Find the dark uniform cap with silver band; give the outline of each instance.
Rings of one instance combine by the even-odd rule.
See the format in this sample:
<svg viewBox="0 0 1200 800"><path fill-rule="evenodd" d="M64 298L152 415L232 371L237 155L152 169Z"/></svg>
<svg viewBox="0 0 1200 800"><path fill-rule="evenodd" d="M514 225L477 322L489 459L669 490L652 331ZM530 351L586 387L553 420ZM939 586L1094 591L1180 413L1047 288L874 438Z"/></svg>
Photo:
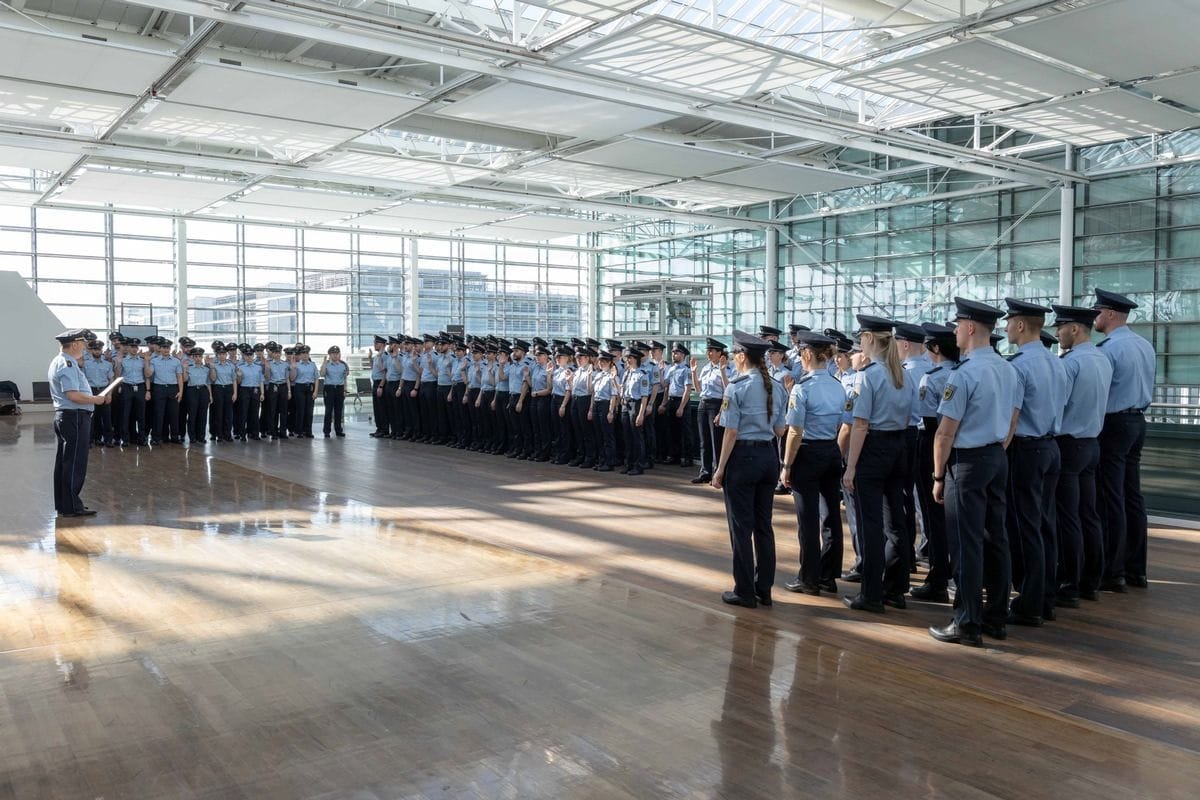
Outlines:
<svg viewBox="0 0 1200 800"><path fill-rule="evenodd" d="M895 328L894 337L898 340L906 341L919 344L924 342L925 336L925 330L919 325L908 323L896 323Z"/></svg>
<svg viewBox="0 0 1200 800"><path fill-rule="evenodd" d="M690 355L690 350L681 342L676 342L672 347L672 352L680 352L686 356Z"/></svg>
<svg viewBox="0 0 1200 800"><path fill-rule="evenodd" d="M804 331L809 331L812 329L810 327L802 324L793 323L788 326L789 333L794 336L797 333Z"/></svg>
<svg viewBox="0 0 1200 800"><path fill-rule="evenodd" d="M624 349L624 345L620 340L610 339L605 339L605 346L610 351L620 351Z"/></svg>
<svg viewBox="0 0 1200 800"><path fill-rule="evenodd" d="M1111 309L1118 312L1127 313L1139 307L1138 305L1127 297L1117 293L1102 289L1096 287L1095 292L1096 299L1092 308L1099 309Z"/></svg>
<svg viewBox="0 0 1200 800"><path fill-rule="evenodd" d="M650 343L651 349L665 351L666 349L666 344L658 340L652 340Z"/></svg>
<svg viewBox="0 0 1200 800"><path fill-rule="evenodd" d="M1043 329L1039 334L1039 338L1044 345L1049 348L1058 343L1058 339Z"/></svg>
<svg viewBox="0 0 1200 800"><path fill-rule="evenodd" d="M727 349L726 345L721 341L714 338L708 337L706 340L706 350L716 350L724 353Z"/></svg>
<svg viewBox="0 0 1200 800"><path fill-rule="evenodd" d="M530 346L529 342L521 339L515 339L512 344L512 351L517 351L518 350L522 352L528 353Z"/></svg>
<svg viewBox="0 0 1200 800"><path fill-rule="evenodd" d="M939 340L954 339L954 328L950 326L929 322L925 322L921 324L924 335L924 342L931 343Z"/></svg>
<svg viewBox="0 0 1200 800"><path fill-rule="evenodd" d="M573 356L574 354L573 350L564 344L555 348L555 356L560 357L564 356L569 357Z"/></svg>
<svg viewBox="0 0 1200 800"><path fill-rule="evenodd" d="M748 355L761 357L769 348L771 343L767 340L753 335L744 331L735 329L733 333L734 348L734 352L742 351Z"/></svg>
<svg viewBox="0 0 1200 800"><path fill-rule="evenodd" d="M534 350L534 354L539 356L543 355L548 356L552 354L549 348L543 345L537 345Z"/></svg>
<svg viewBox="0 0 1200 800"><path fill-rule="evenodd" d="M1077 323L1091 328L1094 324L1095 320L1099 313L1099 309L1052 304L1052 309L1056 316L1052 326L1056 327L1066 324Z"/></svg>
<svg viewBox="0 0 1200 800"><path fill-rule="evenodd" d="M768 351L774 352L787 353L789 349L787 345L777 340L768 340L769 344Z"/></svg>
<svg viewBox="0 0 1200 800"><path fill-rule="evenodd" d="M954 297L956 307L955 320L968 320L990 325L994 325L1004 314L1002 310L984 303L966 298Z"/></svg>
<svg viewBox="0 0 1200 800"><path fill-rule="evenodd" d="M856 317L859 327L855 334L858 335L864 332L881 333L890 333L896 324L892 321L878 316L859 314Z"/></svg>
<svg viewBox="0 0 1200 800"><path fill-rule="evenodd" d="M1045 315L1051 312L1051 308L1034 303L1009 297L1005 297L1005 302L1008 307L1008 311L1005 317L1006 319L1020 316L1026 316L1042 318L1044 319Z"/></svg>
<svg viewBox="0 0 1200 800"><path fill-rule="evenodd" d="M614 361L614 355L610 352L606 350L600 350L598 353L598 359L602 361L607 361L611 362Z"/></svg>
<svg viewBox="0 0 1200 800"><path fill-rule="evenodd" d="M801 331L796 334L796 342L798 347L805 348L816 346L825 346L838 344L834 337L810 331Z"/></svg>
<svg viewBox="0 0 1200 800"><path fill-rule="evenodd" d="M758 336L764 338L768 336L778 336L782 335L782 330L773 326L765 325L759 325Z"/></svg>
<svg viewBox="0 0 1200 800"><path fill-rule="evenodd" d="M102 350L104 346L103 342L97 339L93 340L89 340L86 347L90 350Z"/></svg>

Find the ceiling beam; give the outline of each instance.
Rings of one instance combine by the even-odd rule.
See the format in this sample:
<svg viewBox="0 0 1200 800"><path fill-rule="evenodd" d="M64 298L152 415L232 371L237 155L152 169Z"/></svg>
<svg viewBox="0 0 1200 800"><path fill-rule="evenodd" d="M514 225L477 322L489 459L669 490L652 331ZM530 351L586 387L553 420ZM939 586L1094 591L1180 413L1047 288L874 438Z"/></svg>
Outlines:
<svg viewBox="0 0 1200 800"><path fill-rule="evenodd" d="M1042 186L1084 179L1078 173L946 144L917 140L901 131L883 131L864 125L746 101L723 106L684 93L638 87L613 79L551 66L545 59L522 48L335 7L313 0L252 0L240 11L227 11L196 0L129 0L132 4L171 10L208 19L390 55L421 60L533 85L648 108L791 134L818 141Z"/></svg>

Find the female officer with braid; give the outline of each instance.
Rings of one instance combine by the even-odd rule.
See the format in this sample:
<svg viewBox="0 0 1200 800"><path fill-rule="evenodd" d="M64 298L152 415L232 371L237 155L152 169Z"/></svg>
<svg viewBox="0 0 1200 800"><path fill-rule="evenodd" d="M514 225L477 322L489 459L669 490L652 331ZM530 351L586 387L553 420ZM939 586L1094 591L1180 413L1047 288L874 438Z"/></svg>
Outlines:
<svg viewBox="0 0 1200 800"><path fill-rule="evenodd" d="M733 554L734 589L723 594L722 599L725 603L753 608L759 604L770 605L776 563L772 515L778 463L773 439L784 434L785 391L770 375L764 358L770 342L740 331L734 331L734 363L738 373L726 387L720 414L720 424L724 431L719 459L711 482L713 487L723 489Z"/></svg>

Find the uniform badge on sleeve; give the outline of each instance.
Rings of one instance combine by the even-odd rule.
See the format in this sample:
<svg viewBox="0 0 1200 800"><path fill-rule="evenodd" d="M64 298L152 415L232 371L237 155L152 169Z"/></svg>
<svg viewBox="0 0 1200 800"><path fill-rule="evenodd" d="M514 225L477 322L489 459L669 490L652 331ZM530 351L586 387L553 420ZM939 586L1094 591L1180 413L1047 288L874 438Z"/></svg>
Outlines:
<svg viewBox="0 0 1200 800"><path fill-rule="evenodd" d="M728 410L730 404L728 398L724 398L722 403L721 410L724 411Z"/></svg>
<svg viewBox="0 0 1200 800"><path fill-rule="evenodd" d="M857 395L852 393L847 396L846 402L844 406L844 411L848 412L852 411L854 406L856 397Z"/></svg>
<svg viewBox="0 0 1200 800"><path fill-rule="evenodd" d="M955 393L956 387L952 384L949 383L945 386L942 397L943 401L950 401Z"/></svg>
<svg viewBox="0 0 1200 800"><path fill-rule="evenodd" d="M922 402L926 399L927 387L922 386L919 390L919 398Z"/></svg>
<svg viewBox="0 0 1200 800"><path fill-rule="evenodd" d="M789 410L794 410L796 407L796 398L793 396L789 398Z"/></svg>

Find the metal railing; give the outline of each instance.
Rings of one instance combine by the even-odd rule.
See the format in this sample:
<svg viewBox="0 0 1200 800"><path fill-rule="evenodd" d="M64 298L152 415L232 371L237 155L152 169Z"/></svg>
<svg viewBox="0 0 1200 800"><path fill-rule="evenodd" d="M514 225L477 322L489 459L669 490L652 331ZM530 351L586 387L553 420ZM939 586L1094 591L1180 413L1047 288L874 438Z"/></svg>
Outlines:
<svg viewBox="0 0 1200 800"><path fill-rule="evenodd" d="M1200 387L1194 386L1160 385L1155 387L1153 400L1146 414L1147 422L1171 424L1200 425Z"/></svg>

